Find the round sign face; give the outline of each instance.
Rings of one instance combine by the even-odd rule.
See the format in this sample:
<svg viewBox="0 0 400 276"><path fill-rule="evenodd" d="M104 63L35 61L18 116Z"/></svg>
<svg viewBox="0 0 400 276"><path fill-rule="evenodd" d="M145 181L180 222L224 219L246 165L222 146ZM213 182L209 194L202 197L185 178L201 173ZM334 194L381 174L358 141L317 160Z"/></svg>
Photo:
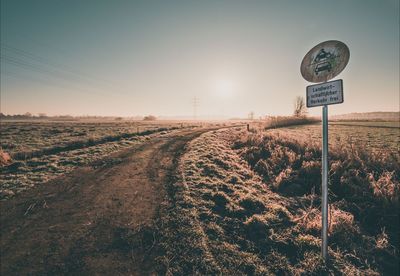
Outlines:
<svg viewBox="0 0 400 276"><path fill-rule="evenodd" d="M343 43L339 41L332 40L321 43L312 48L305 56L301 64L301 73L304 79L310 82L318 83L321 82L325 82L333 78L339 74L346 66L349 60L350 55L349 48Z"/></svg>

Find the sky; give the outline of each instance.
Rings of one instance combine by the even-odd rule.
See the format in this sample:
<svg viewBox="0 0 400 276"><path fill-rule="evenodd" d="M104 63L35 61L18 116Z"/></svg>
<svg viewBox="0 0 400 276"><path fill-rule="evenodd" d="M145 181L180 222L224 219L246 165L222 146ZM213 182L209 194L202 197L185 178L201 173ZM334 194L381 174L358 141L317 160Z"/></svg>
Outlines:
<svg viewBox="0 0 400 276"><path fill-rule="evenodd" d="M333 1L311 0L231 1L213 0L191 1L65 0L1 0L1 112L7 114L30 113L115 116L131 116L151 114L158 116L194 116L194 97L198 101L197 114L199 118L226 117L246 117L251 111L257 116L292 114L295 96L305 96L307 83L300 74L300 64L305 54L315 45L326 40L340 40L350 48L350 59L346 69L334 79L343 79L344 103L328 107L331 114L378 111L399 111L399 0L341 0ZM308 109L310 115L320 115L321 106Z"/></svg>

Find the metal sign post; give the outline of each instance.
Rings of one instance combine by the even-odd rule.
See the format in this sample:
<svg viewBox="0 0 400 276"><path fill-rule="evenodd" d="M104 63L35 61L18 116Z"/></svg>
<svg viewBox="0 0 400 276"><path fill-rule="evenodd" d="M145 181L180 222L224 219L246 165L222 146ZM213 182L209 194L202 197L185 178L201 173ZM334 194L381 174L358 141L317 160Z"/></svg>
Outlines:
<svg viewBox="0 0 400 276"><path fill-rule="evenodd" d="M326 82L338 75L346 66L348 62L350 54L348 47L343 43L339 41L335 41L331 40L320 43L310 50L305 56L301 64L301 75L308 81L321 84L307 86L306 90L307 100L307 107L322 106L322 200L321 204L322 222L322 232L321 234L322 242L321 254L325 262L328 258L328 172L329 168L328 157L328 105L343 103L343 80L338 80Z"/></svg>
<svg viewBox="0 0 400 276"><path fill-rule="evenodd" d="M322 255L323 259L327 260L328 247L327 249L328 241L328 106L324 105L322 109L322 141L322 200L322 242Z"/></svg>

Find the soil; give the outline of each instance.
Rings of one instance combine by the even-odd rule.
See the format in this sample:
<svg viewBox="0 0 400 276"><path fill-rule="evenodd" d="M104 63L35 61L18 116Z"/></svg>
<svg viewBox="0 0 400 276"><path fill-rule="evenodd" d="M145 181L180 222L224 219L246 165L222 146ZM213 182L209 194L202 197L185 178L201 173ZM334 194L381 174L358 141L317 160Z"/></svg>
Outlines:
<svg viewBox="0 0 400 276"><path fill-rule="evenodd" d="M183 154L186 143L210 129L185 130L184 131L153 139L141 145L133 147L109 157L98 163L90 166L79 168L67 175L56 179L1 203L1 275L52 275L56 274L91 275L96 274L139 275L156 273L155 258L160 255L156 242L155 226L159 215L160 206L167 196L165 185L173 178L179 157Z"/></svg>

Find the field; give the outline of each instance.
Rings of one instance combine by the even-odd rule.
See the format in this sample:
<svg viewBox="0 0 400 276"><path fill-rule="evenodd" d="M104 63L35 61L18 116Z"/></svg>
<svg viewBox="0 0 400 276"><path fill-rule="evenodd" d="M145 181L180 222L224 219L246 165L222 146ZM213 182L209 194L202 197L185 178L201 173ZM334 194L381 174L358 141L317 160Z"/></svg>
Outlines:
<svg viewBox="0 0 400 276"><path fill-rule="evenodd" d="M103 121L73 121L69 122L49 121L3 121L0 128L1 144L1 149L12 157L13 163L1 170L0 177L0 199L6 198L26 189L45 182L71 171L79 166L90 164L97 166L105 166L99 161L110 154L144 142L152 137L165 135L174 130L193 127L197 125L189 122L176 122L172 121L154 122L131 121L127 122ZM112 160L111 162L118 162L118 160Z"/></svg>
<svg viewBox="0 0 400 276"><path fill-rule="evenodd" d="M187 123L185 124L174 122L149 122L149 123L137 121L124 122L112 121L73 121L69 122L49 121L35 122L37 121L3 121L1 124L1 146L3 150L9 153L13 156L31 155L33 152L42 150L46 148L65 146L80 142L83 143L90 139L94 142L105 137L120 139L129 138L123 135L138 134L147 131L152 131L163 128L181 127L191 125Z"/></svg>
<svg viewBox="0 0 400 276"><path fill-rule="evenodd" d="M362 144L365 150L370 151L388 151L395 152L399 150L400 136L399 122L329 122L329 144L332 145L342 142L342 143L356 146ZM273 133L278 135L281 134L295 138L297 137L301 140L307 140L313 143L321 143L321 124L315 124L313 125L291 126L283 129L269 130Z"/></svg>
<svg viewBox="0 0 400 276"><path fill-rule="evenodd" d="M379 128L400 128L400 122L399 120L395 121L345 121L341 120L341 121L334 120L329 122L330 125L337 125L356 126L361 126Z"/></svg>
<svg viewBox="0 0 400 276"><path fill-rule="evenodd" d="M2 150L13 159L3 166L0 175L1 202L6 215L2 215L2 272L19 272L23 274L111 274L118 270L121 274L214 275L396 275L399 269L399 208L400 180L399 129L395 123L381 122L332 122L330 128L329 215L329 260L325 261L320 257L321 233L320 197L321 177L320 123L314 119L275 117L268 121L226 122L36 122L1 122Z"/></svg>
<svg viewBox="0 0 400 276"><path fill-rule="evenodd" d="M309 131L320 126L299 126L291 128L285 128L252 133L245 132L241 129L214 132L205 134L191 143L187 153L182 158L179 181L170 187L173 200L163 225L169 226L164 231L164 245L167 253L163 260L169 274L184 274L190 271L201 274L312 275L330 274L361 275L397 275L399 258L398 237L399 232L398 215L399 199L400 159L397 152L386 151L375 154L365 149L362 144L370 138L364 135L364 140L357 140L357 145L336 141L331 147L330 193L329 262L324 263L320 257L321 231L320 198L321 168L321 152L317 142L309 139ZM173 257L183 255L185 259Z"/></svg>

